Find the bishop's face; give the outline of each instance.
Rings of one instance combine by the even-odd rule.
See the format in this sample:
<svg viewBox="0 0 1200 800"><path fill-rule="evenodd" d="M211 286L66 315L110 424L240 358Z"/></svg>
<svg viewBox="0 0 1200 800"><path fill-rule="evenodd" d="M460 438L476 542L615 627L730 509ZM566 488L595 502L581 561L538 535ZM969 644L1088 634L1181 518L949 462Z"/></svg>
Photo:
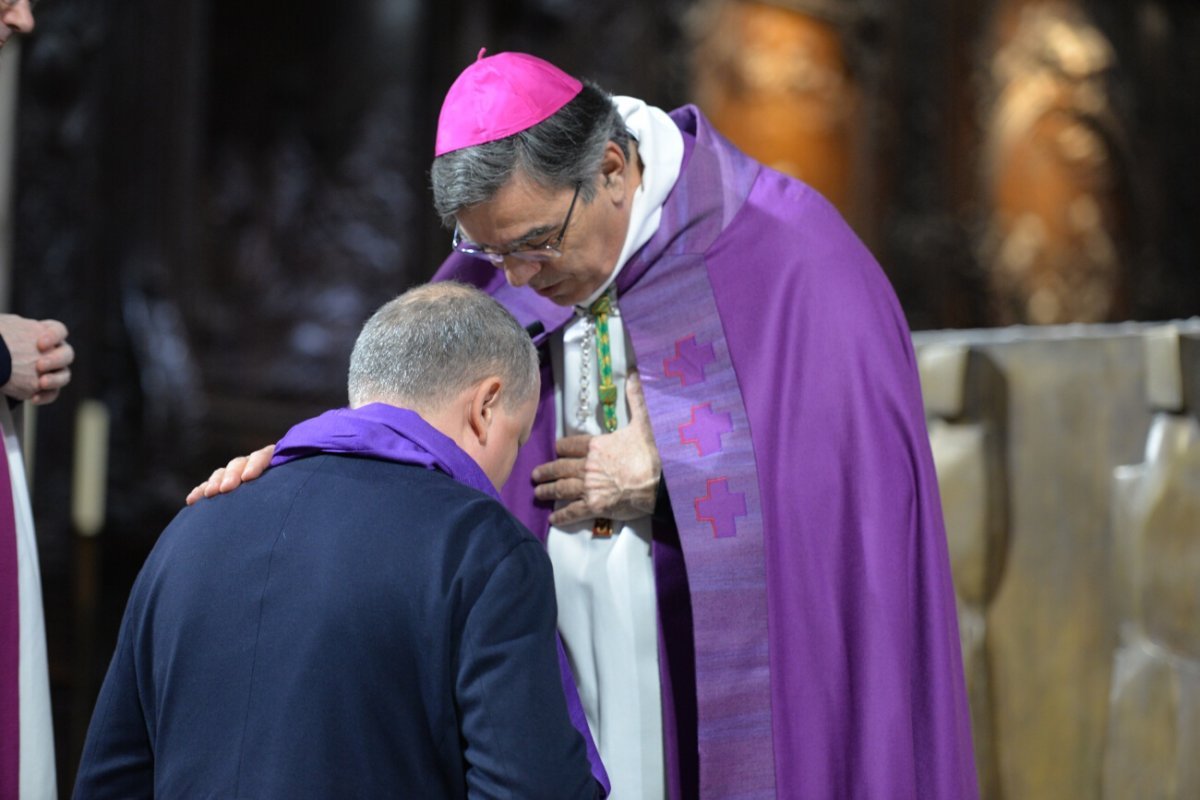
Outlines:
<svg viewBox="0 0 1200 800"><path fill-rule="evenodd" d="M576 198L574 188L546 189L519 172L489 201L461 211L457 217L460 237L478 244L489 254L507 254L516 251L538 250L549 243L561 255L536 261L512 255L492 260L513 287L526 286L559 305L570 306L584 301L601 287L614 270L628 230L632 195L637 183L624 173L625 160L605 158L604 165L594 178L595 195L590 202L585 200L582 190ZM619 154L618 146L610 144Z"/></svg>

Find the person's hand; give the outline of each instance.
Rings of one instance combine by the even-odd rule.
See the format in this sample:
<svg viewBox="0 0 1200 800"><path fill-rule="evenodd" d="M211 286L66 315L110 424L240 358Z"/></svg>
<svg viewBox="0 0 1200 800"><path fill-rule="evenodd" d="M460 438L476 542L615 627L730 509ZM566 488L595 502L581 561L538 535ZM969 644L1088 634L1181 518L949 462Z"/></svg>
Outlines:
<svg viewBox="0 0 1200 800"><path fill-rule="evenodd" d="M268 467L276 446L272 444L253 452L247 456L240 456L233 459L224 467L216 469L208 479L194 488L187 496L186 501L188 505L192 505L202 498L210 498L218 494L232 491L244 482L258 478Z"/></svg>
<svg viewBox="0 0 1200 800"><path fill-rule="evenodd" d="M568 502L550 515L551 524L562 525L594 518L628 520L650 515L654 510L658 483L661 475L661 460L655 444L638 374L632 371L627 380L626 391L630 412L630 425L611 433L597 436L581 435L562 438L556 444L557 460L535 467L533 475L537 499Z"/></svg>
<svg viewBox="0 0 1200 800"><path fill-rule="evenodd" d="M11 354L12 371L9 381L0 388L4 395L20 401L28 400L40 406L52 402L71 379L70 367L74 359L74 350L67 341L68 329L58 320L33 320L10 314L0 314L0 336Z"/></svg>

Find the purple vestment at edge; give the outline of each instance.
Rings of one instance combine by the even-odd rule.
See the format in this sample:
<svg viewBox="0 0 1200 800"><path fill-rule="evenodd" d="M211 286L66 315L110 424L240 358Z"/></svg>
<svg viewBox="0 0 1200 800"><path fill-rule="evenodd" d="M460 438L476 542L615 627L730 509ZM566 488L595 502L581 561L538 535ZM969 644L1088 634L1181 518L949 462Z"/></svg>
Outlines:
<svg viewBox="0 0 1200 800"><path fill-rule="evenodd" d="M499 496L490 480L477 463L451 439L430 425L414 411L380 403L372 403L353 409L335 409L293 426L277 444L270 466L275 466L306 457L321 454L341 454L413 465L442 472L457 481L498 500ZM590 733L562 643L558 641L559 665L571 722L584 738L593 776L602 785L606 797L610 789L609 781Z"/></svg>
<svg viewBox="0 0 1200 800"><path fill-rule="evenodd" d="M894 294L877 263L833 208L808 186L752 161L719 136L695 108L685 107L671 113L685 140L684 166L654 237L627 263L617 279L618 304L633 345L679 536L655 532L654 557L658 599L668 781L672 797L957 800L978 796L947 547L910 336ZM535 465L554 459L555 403L547 366L535 428L502 495L507 505L537 536L546 537L550 507L535 500L528 475ZM456 279L486 288L525 324L539 319L552 334L573 314L525 289L513 289L489 263L455 254L442 266L435 279Z"/></svg>

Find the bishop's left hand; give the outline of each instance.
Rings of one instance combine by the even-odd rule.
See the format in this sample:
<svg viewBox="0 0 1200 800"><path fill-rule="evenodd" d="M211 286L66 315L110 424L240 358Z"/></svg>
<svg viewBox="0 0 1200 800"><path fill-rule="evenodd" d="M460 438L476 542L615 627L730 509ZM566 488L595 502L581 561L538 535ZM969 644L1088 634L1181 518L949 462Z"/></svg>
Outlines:
<svg viewBox="0 0 1200 800"><path fill-rule="evenodd" d="M557 460L535 467L532 475L538 500L568 501L550 516L551 525L563 525L594 518L629 520L651 515L654 511L658 485L662 469L637 371L627 377L626 392L630 413L630 424L612 433L595 436L579 435L561 438L556 444Z"/></svg>

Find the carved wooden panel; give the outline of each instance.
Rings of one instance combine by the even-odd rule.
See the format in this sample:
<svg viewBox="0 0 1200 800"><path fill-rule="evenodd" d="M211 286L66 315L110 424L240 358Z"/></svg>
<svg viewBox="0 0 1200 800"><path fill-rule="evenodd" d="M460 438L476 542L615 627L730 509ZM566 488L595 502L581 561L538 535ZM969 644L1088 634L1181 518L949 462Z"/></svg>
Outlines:
<svg viewBox="0 0 1200 800"><path fill-rule="evenodd" d="M957 601L964 668L970 704L975 757L982 799L1002 798L998 762L999 755L988 647L988 616L1005 562L1007 543L1007 494L1003 455L1006 406L1002 375L984 354L963 344L932 344L920 349L918 356L932 450L936 466Z"/></svg>
<svg viewBox="0 0 1200 800"><path fill-rule="evenodd" d="M1147 364L1141 341L1147 326L1127 325L923 333L915 335L955 579L982 797L1010 800L1097 800L1111 764L1111 695L1123 669L1113 658L1123 641L1120 634L1128 603L1114 565L1123 561L1116 551L1120 524L1113 520L1113 468L1140 459L1152 421L1143 396ZM1183 564L1179 550L1170 559L1155 557L1162 570ZM1143 743L1163 729L1159 725L1131 734ZM1147 759L1134 775L1144 781L1156 768ZM1164 704L1175 689L1155 684ZM1157 795L1132 793L1122 797L1153 797ZM987 438L994 431L999 449Z"/></svg>
<svg viewBox="0 0 1200 800"><path fill-rule="evenodd" d="M1116 585L1123 589L1121 644L1115 658L1103 777L1104 798L1200 798L1200 621L1200 422L1187 401L1185 388L1200 382L1200 337L1182 339L1173 328L1147 336L1147 396L1157 413L1146 442L1145 461L1114 470L1115 559Z"/></svg>

